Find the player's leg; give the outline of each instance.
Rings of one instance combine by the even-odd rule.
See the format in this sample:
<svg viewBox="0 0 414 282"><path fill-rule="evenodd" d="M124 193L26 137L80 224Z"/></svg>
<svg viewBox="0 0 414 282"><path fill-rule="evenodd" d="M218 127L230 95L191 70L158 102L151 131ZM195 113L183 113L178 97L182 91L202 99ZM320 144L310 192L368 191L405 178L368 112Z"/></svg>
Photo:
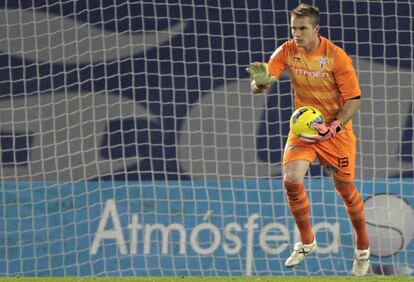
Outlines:
<svg viewBox="0 0 414 282"><path fill-rule="evenodd" d="M310 165L309 161L303 160L294 160L285 164L283 168L284 174L284 187L287 195L289 208L299 230L301 242L305 244L309 244L313 242L314 236L311 226L310 219L310 204L305 191L304 182L304 178Z"/></svg>
<svg viewBox="0 0 414 282"><path fill-rule="evenodd" d="M285 263L285 266L289 267L293 267L301 263L305 257L316 250L316 244L310 221L310 204L305 191L304 182L304 178L310 165L316 156L316 155L311 146L297 146L290 143L288 138L288 142L284 151L283 166L284 185L288 200L290 210L300 234L300 241L295 244L294 249L292 253Z"/></svg>
<svg viewBox="0 0 414 282"><path fill-rule="evenodd" d="M362 276L366 274L369 268L370 262L369 238L366 226L364 208L363 200L354 183L355 182L345 182L334 177L334 181L337 192L342 198L354 230L356 245L352 273L357 276Z"/></svg>
<svg viewBox="0 0 414 282"><path fill-rule="evenodd" d="M347 130L333 139L317 145L315 149L322 165L329 169L333 174L333 178L336 189L338 193L342 198L355 233L356 245L355 258L353 272L356 275L365 275L369 267L369 242L365 220L363 200L354 183L355 171L355 163L356 149L355 136L351 130Z"/></svg>
<svg viewBox="0 0 414 282"><path fill-rule="evenodd" d="M360 250L364 250L369 248L369 240L366 226L365 217L364 206L362 198L354 183L355 182L346 182L339 180L334 177L334 181L336 189L338 193L342 198L346 208L349 217L354 229L355 235L356 247Z"/></svg>
<svg viewBox="0 0 414 282"><path fill-rule="evenodd" d="M289 207L299 231L300 235L300 241L295 244L293 251L285 263L285 267L294 267L301 263L305 257L316 250L316 244L310 221L310 204L307 196L305 192L304 181L304 177L310 165L309 161L301 160L293 160L284 165L284 184L288 199Z"/></svg>

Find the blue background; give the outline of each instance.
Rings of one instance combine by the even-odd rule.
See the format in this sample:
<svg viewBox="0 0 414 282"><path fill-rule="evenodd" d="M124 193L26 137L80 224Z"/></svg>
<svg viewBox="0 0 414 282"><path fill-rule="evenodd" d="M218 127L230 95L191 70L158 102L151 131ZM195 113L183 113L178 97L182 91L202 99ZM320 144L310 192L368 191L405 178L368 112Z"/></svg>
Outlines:
<svg viewBox="0 0 414 282"><path fill-rule="evenodd" d="M268 223L275 222L285 225L290 230L289 243L293 245L293 222L288 214L287 205L280 180L242 181L210 181L128 182L88 182L61 184L51 183L24 183L4 185L0 198L1 202L0 213L4 215L0 220L0 238L3 244L0 248L0 271L1 275L50 276L133 275L244 275L246 265L246 230L243 226L254 212L259 214L253 240L253 275L290 275L297 274L349 275L353 259L353 242L351 228L344 208L329 181L321 179L306 182L312 205L312 225L323 222L340 223L340 239L339 252L313 255L302 265L293 270L286 270L283 266L284 261L290 253L290 247L278 255L265 254L258 244L259 231ZM240 253L234 255L225 254L221 246L211 255L199 255L193 251L189 243L189 235L194 226L209 221L220 229L231 222L238 222L244 230L237 232L243 243ZM161 255L161 234L152 235L150 255L143 255L143 231L138 231L138 249L136 255L129 255L129 231L126 226L130 223L131 214L138 214L140 224L160 223L166 226L173 223L182 224L187 231L186 255L180 255L178 249L178 236L172 235L167 255ZM124 236L127 243L128 254L121 255L113 239L103 240L96 254L90 255L90 249L105 203L109 199L115 200ZM362 188L364 198L377 194L398 194L414 207L413 181L392 182L374 181L357 181L357 185ZM391 257L372 257L373 264L414 267L414 242L407 242L406 247ZM318 243L322 247L327 247L332 241L332 233L322 230L316 234ZM200 232L200 247L208 248L212 241L211 234ZM203 216L208 210L212 211L210 218L206 221ZM109 220L105 230L113 229L112 220ZM412 224L412 217L408 219L400 224Z"/></svg>

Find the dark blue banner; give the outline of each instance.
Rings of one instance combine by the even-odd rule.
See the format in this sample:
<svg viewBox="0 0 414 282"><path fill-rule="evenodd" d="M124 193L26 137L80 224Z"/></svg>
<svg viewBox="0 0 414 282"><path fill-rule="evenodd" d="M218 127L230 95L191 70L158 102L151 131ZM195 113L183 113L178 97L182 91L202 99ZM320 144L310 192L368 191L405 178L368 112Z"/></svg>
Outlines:
<svg viewBox="0 0 414 282"><path fill-rule="evenodd" d="M223 147L218 157L210 160L216 168L221 161L242 163L236 172L249 171L248 176L260 176L238 158L233 148L250 152L245 161L268 167L279 166L292 108L290 83L284 76L265 98L244 97L250 93L245 67L254 61L266 61L277 46L290 38L289 13L299 2L295 1L201 1L196 4L173 1L162 3L151 1L126 2L66 1L2 1L0 29L0 67L3 71L0 80L0 107L2 111L1 158L6 174L27 180L30 169L36 180L109 180L172 180L198 178L218 173L205 161L200 164L205 169L189 168L188 162L197 162L201 155L210 155L205 139L212 138ZM360 178L413 177L413 116L412 73L413 19L410 15L412 5L407 2L327 1L313 1L321 9L321 33L346 50L354 60L363 92L363 104L354 122L360 144L359 151L364 156L358 163L357 173ZM37 167L36 160L77 154L78 156L57 163L45 161ZM41 149L49 145L61 154L50 156ZM241 141L221 140L220 134L228 136L234 133ZM62 167L82 167L82 173L62 171ZM266 177L281 176L280 170L267 169ZM41 133L66 128L60 136ZM93 169L84 164L100 162L102 167ZM312 169L312 175L324 175L320 169ZM45 178L40 176L44 170L49 171ZM69 115L65 120L59 113ZM231 177L225 172L222 177Z"/></svg>

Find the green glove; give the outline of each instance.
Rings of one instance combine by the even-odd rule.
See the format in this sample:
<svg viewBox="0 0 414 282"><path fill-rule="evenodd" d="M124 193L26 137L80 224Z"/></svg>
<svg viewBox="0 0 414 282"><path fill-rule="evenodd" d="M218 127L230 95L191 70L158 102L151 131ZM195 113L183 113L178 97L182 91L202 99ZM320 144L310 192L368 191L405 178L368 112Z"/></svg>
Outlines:
<svg viewBox="0 0 414 282"><path fill-rule="evenodd" d="M250 64L250 65L246 70L250 75L251 79L255 81L257 85L264 85L271 84L276 80L271 76L269 75L266 63L256 62Z"/></svg>

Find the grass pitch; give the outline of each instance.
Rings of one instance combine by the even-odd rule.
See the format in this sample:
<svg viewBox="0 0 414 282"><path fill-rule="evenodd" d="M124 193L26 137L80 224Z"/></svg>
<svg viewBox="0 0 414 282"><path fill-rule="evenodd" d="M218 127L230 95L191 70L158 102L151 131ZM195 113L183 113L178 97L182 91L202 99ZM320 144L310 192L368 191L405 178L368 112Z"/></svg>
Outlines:
<svg viewBox="0 0 414 282"><path fill-rule="evenodd" d="M27 277L5 278L0 278L0 281L15 282L102 282L162 282L166 281L171 282L273 282L280 281L287 282L312 281L317 282L321 281L325 282L338 281L356 281L363 282L367 281L371 282L396 281L414 281L414 277L406 276L372 276L360 277L342 276L338 277L334 276L282 276L272 277L268 276L258 277L195 277L189 276L187 277L106 277L88 278L66 277L52 277L54 278L46 277L39 278Z"/></svg>

